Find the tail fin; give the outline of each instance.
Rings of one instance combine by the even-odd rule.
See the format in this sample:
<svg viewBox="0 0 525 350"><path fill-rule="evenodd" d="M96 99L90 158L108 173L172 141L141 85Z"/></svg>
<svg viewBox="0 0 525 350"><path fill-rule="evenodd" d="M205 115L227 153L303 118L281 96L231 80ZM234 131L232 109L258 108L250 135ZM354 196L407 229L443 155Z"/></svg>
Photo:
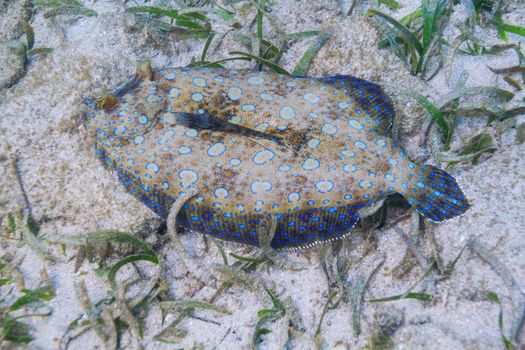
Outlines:
<svg viewBox="0 0 525 350"><path fill-rule="evenodd" d="M470 205L464 195L457 181L448 173L436 167L429 165L424 165L419 167L418 172L414 181L414 199L408 201L415 206L417 211L423 216L435 222L440 222L457 216L465 212L469 209Z"/></svg>

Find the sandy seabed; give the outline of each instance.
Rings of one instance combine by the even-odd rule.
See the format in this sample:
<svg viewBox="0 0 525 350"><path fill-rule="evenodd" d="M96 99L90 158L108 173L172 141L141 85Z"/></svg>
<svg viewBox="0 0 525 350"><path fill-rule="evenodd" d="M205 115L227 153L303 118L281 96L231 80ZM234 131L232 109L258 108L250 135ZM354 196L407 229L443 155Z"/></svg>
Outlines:
<svg viewBox="0 0 525 350"><path fill-rule="evenodd" d="M34 9L30 22L35 34L35 47L52 47L54 52L26 63L3 44L23 37L23 21L28 19L29 0L4 2L0 14L0 164L0 216L4 238L9 214L25 204L10 165L14 158L41 235L83 235L93 231L113 229L135 233L155 246L168 267L164 277L171 299L209 300L221 284L213 278L203 280L194 273L187 273L173 241L155 236L161 221L120 187L116 175L103 170L75 114L82 97L93 92L100 93L133 73L141 61L150 60L153 67L186 66L193 57L199 57L205 40L178 41L171 35L160 36L151 26L138 22L121 1L83 2L98 13L96 17L66 15L44 19L44 10ZM363 302L360 335L356 335L352 326L353 309L345 296L337 308L327 310L318 339L315 334L329 291L320 256L327 246L281 254L304 268L296 271L274 266L260 268L251 274L278 296L288 306L286 316L266 325L272 332L262 337L261 348L273 349L338 348L357 349L365 347L379 328L388 330L392 348L473 349L504 349L498 318L500 306L486 297L487 290L496 293L501 300L504 334L510 337L517 319L524 314L525 266L525 242L523 235L525 204L525 145L517 130L524 117L516 116L514 128L490 127L487 132L497 135L494 154L482 156L478 165L463 163L451 169L473 205L465 215L432 227L443 264L451 263L473 236L497 258L506 275L470 249L465 250L448 279L431 274L422 280L425 270L417 264L402 275L396 273L408 250L407 244L392 227L373 232L373 249L367 235L357 234L338 244L339 258L352 261L344 279L351 282L368 275L379 262L383 262L365 291L364 300L402 294L415 285L414 291L433 295L431 302L409 299L378 303ZM387 86L417 91L434 101L453 90L467 71L466 86L485 86L514 89L487 67L507 67L519 64L514 49L495 55L467 56L444 50L444 67L429 82L413 76L392 50L378 50L381 37L372 20L361 14L359 7L354 15L344 17L336 1L276 1L270 14L285 33L319 29L332 33L311 65L309 76L350 74ZM24 258L18 268L27 288L37 288L44 268L57 295L48 303L53 313L48 317L28 319L35 339L26 346L32 349L56 349L69 324L84 312L74 288L82 279L93 303L107 296L108 280L96 272L97 264L85 261L75 273L75 248L68 249L62 263L49 263L24 244L0 237L0 255L6 262ZM230 312L197 311L179 326L186 334L177 341L176 348L250 348L259 310L271 307L270 298L260 290L236 285L219 297L214 304ZM430 118L416 102L387 88L396 104L395 137L414 161L432 158L424 130ZM125 331L120 344L124 348L175 348L173 344L158 342L153 337L178 315L153 306L139 316L144 322L144 335L140 343ZM212 243L206 253L200 235L188 232L180 239L207 269L223 262L218 250ZM460 114L451 149L457 149L485 128L486 118L469 118ZM235 4L237 27L246 34L252 32L256 9L249 1ZM222 59L229 51L247 50L233 35L226 35L219 46L211 44L208 60ZM281 61L283 67L291 72L313 38L294 42ZM519 1L504 5L503 21L524 26L525 4ZM91 329L70 342L70 349L92 349L104 347L96 333ZM456 25L465 21L467 15L461 5L456 6L443 36L451 43L460 33ZM477 30L485 43L501 44L496 31L489 26ZM434 254L429 234L418 238L418 248L429 260ZM232 24L210 15L213 29L226 34ZM416 9L414 2L405 1L403 8L389 13L398 18ZM118 281L134 279L138 273L129 266L119 272ZM1 298L21 295L12 284L1 287ZM137 264L145 281L155 272L149 263ZM226 251L246 255L251 249L225 244ZM250 68L248 62L226 62L228 68ZM508 34L509 42L525 45L524 37ZM276 33L265 20L265 34L269 39ZM410 218L397 223L407 233L410 229ZM516 105L523 101L523 91L514 91ZM142 289L140 280L129 292L130 297ZM54 246L51 251L60 256L60 247Z"/></svg>

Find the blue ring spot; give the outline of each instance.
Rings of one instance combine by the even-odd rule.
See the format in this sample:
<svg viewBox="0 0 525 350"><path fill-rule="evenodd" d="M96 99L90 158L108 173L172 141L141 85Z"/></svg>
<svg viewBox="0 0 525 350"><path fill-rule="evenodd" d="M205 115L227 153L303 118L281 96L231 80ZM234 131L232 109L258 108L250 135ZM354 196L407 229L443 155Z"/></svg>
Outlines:
<svg viewBox="0 0 525 350"><path fill-rule="evenodd" d="M229 197L229 192L226 188L222 187L217 187L214 192L214 196L219 199L225 199Z"/></svg>
<svg viewBox="0 0 525 350"><path fill-rule="evenodd" d="M145 167L145 169L149 171L153 171L154 173L158 173L160 170L160 168L158 164L154 162L148 162Z"/></svg>
<svg viewBox="0 0 525 350"><path fill-rule="evenodd" d="M236 158L232 158L229 163L230 163L231 166L236 166L240 165L241 161L240 159Z"/></svg>
<svg viewBox="0 0 525 350"><path fill-rule="evenodd" d="M240 88L236 86L232 86L234 87L230 87L227 94L230 99L236 101L234 100L238 100L242 97L243 93L243 90Z"/></svg>
<svg viewBox="0 0 525 350"><path fill-rule="evenodd" d="M271 94L266 92L262 92L260 95L260 98L264 101L272 101L274 98L275 97Z"/></svg>
<svg viewBox="0 0 525 350"><path fill-rule="evenodd" d="M328 180L319 180L315 185L316 189L321 193L327 193L332 191L334 187L334 183L332 181Z"/></svg>
<svg viewBox="0 0 525 350"><path fill-rule="evenodd" d="M137 119L137 123L141 125L147 125L149 121L149 119L147 115L143 113L142 113L140 117Z"/></svg>
<svg viewBox="0 0 525 350"><path fill-rule="evenodd" d="M192 81L193 84L199 87L204 88L207 86L207 83L205 79L200 77L194 77Z"/></svg>
<svg viewBox="0 0 525 350"><path fill-rule="evenodd" d="M322 132L328 135L333 135L337 133L338 131L337 127L334 125L329 123L325 123L322 127Z"/></svg>
<svg viewBox="0 0 525 350"><path fill-rule="evenodd" d="M261 181L259 180L255 180L250 184L250 188L253 194L256 194L264 191L267 192L271 190L272 188L272 184L270 181L266 180Z"/></svg>
<svg viewBox="0 0 525 350"><path fill-rule="evenodd" d="M148 103L156 103L162 101L162 97L154 94L153 93L146 96L145 101Z"/></svg>
<svg viewBox="0 0 525 350"><path fill-rule="evenodd" d="M303 162L302 166L304 170L306 170L310 171L316 169L320 167L320 161L317 159L312 158L308 158Z"/></svg>
<svg viewBox="0 0 525 350"><path fill-rule="evenodd" d="M174 69L164 69L166 70L162 70L163 75L166 80L172 80L176 79L177 75Z"/></svg>
<svg viewBox="0 0 525 350"><path fill-rule="evenodd" d="M364 129L364 125L359 121L355 119L351 119L348 121L348 125L353 128L357 130L360 130Z"/></svg>
<svg viewBox="0 0 525 350"><path fill-rule="evenodd" d="M290 192L288 195L288 201L289 203L298 202L301 200L301 196L299 192Z"/></svg>
<svg viewBox="0 0 525 350"><path fill-rule="evenodd" d="M248 78L247 81L250 84L263 84L265 80L263 77L259 76L252 76Z"/></svg>
<svg viewBox="0 0 525 350"><path fill-rule="evenodd" d="M392 166L396 166L398 165L398 161L397 160L393 158L389 158L388 161L389 165Z"/></svg>
<svg viewBox="0 0 525 350"><path fill-rule="evenodd" d="M243 105L242 105L241 109L243 110L241 111L247 112L254 111L256 109L255 105L251 104L245 104Z"/></svg>
<svg viewBox="0 0 525 350"><path fill-rule="evenodd" d="M360 140L358 140L354 142L354 146L358 148L358 149L365 150L367 148L367 144L364 142Z"/></svg>
<svg viewBox="0 0 525 350"><path fill-rule="evenodd" d="M259 150L255 155L252 160L256 165L261 165L266 163L270 161L275 157L275 153L272 151L268 149L263 149L265 150Z"/></svg>
<svg viewBox="0 0 525 350"><path fill-rule="evenodd" d="M312 138L307 141L307 145L311 150L315 149L319 146L320 142L320 140L316 138Z"/></svg>
<svg viewBox="0 0 525 350"><path fill-rule="evenodd" d="M189 129L184 132L185 137L186 136L192 138L194 138L198 136L198 131L195 129Z"/></svg>
<svg viewBox="0 0 525 350"><path fill-rule="evenodd" d="M223 142L218 142L208 148L207 152L210 157L215 157L219 156L225 152L226 148L226 147Z"/></svg>
<svg viewBox="0 0 525 350"><path fill-rule="evenodd" d="M359 181L358 186L362 188L371 188L373 185L373 183L369 181L364 180L360 180L362 181Z"/></svg>
<svg viewBox="0 0 525 350"><path fill-rule="evenodd" d="M186 146L183 145L178 148L178 152L181 154L188 154L192 152L192 149L190 147Z"/></svg>
<svg viewBox="0 0 525 350"><path fill-rule="evenodd" d="M320 97L310 92L304 95L303 99L311 104L316 104L320 101Z"/></svg>
<svg viewBox="0 0 525 350"><path fill-rule="evenodd" d="M392 174L388 173L387 172L384 176L384 178L392 182L395 182L395 178Z"/></svg>
<svg viewBox="0 0 525 350"><path fill-rule="evenodd" d="M280 117L284 120L291 120L295 118L296 118L296 113L294 108L288 105L285 106L281 108L279 113Z"/></svg>
<svg viewBox="0 0 525 350"><path fill-rule="evenodd" d="M191 94L191 100L195 102L201 102L203 100L204 96L202 93L198 92L195 92Z"/></svg>
<svg viewBox="0 0 525 350"><path fill-rule="evenodd" d="M181 181L180 183L182 187L184 187L189 188L189 187L197 182L199 178L199 176L197 172L191 169L183 169L178 172L178 177Z"/></svg>

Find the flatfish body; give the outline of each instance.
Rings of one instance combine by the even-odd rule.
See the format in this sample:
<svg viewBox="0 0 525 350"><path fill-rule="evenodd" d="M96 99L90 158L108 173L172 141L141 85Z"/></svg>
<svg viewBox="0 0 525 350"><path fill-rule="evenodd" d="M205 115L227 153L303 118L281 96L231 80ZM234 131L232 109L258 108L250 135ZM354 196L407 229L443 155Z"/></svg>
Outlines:
<svg viewBox="0 0 525 350"><path fill-rule="evenodd" d="M309 246L316 243L341 238L351 230L359 219L358 211L393 193L400 193L425 217L434 221L442 221L465 212L469 205L453 177L438 168L412 163L389 135L394 109L379 86L361 79L348 76L321 78L299 77L244 70L166 68L154 71L144 71L125 81L105 97L84 99L83 122L95 142L97 155L107 169L115 170L126 190L160 216L166 218L174 201L193 187L199 188L199 194L186 203L178 217L179 222L198 231L218 238L258 246L261 220L276 217L277 229L271 246L278 249Z"/></svg>

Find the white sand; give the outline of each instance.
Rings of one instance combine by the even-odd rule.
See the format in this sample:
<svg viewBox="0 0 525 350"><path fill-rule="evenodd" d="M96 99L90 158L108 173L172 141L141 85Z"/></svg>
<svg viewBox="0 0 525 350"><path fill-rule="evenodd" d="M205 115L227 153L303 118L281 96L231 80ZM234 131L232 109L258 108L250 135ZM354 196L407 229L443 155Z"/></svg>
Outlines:
<svg viewBox="0 0 525 350"><path fill-rule="evenodd" d="M41 232L49 234L78 235L106 228L134 232L141 223L156 217L126 193L114 175L103 171L74 113L82 96L94 92L101 92L133 73L139 61L150 58L153 67L186 66L193 57L199 57L205 41L176 42L171 37L161 40L149 28L138 25L131 15L125 13L120 1L97 1L84 3L98 12L98 17L60 16L54 19L44 19L41 10L34 16L35 47L53 47L55 52L27 64L27 74L12 87L0 91L0 154L18 155L20 171L35 219L41 224ZM520 312L511 302L512 292L494 270L468 249L458 262L450 278L426 286L423 281L415 290L437 295L433 301L402 300L383 303L364 303L361 335L357 338L352 331L352 310L346 301L327 313L322 327L321 342L324 348L363 348L375 327L375 315L382 313L399 326L392 338L395 348L491 349L504 347L497 323L499 307L484 297L484 291L494 291L502 298L505 334L510 335L512 323ZM398 86L427 95L432 99L453 90L461 71L470 72L466 86L497 86L512 91L510 86L485 67L505 67L517 64L516 54L511 50L496 56L456 56L451 66L451 54L445 55L445 67L428 83L412 76L391 50L377 50L379 35L370 19L359 15L343 18L335 2L299 1L279 1L272 14L285 33L321 28L334 34L321 50L310 70L311 75L351 74L383 84ZM435 236L442 248L441 256L446 264L455 258L470 236L476 236L511 272L521 290L525 289L525 242L523 238L525 178L524 144L516 144L515 129L504 131L496 153L476 166L465 164L452 169L474 206L465 215L435 227ZM273 332L264 337L263 348L315 348L313 337L328 295L326 278L320 266L316 249L283 254L287 258L305 265L306 269L294 272L274 267L255 272L284 301L295 307L304 325L304 334L288 332L286 318L267 325ZM46 268L58 295L48 304L54 309L51 317L32 320L36 338L28 347L35 349L54 349L69 323L83 312L75 295L74 284L84 278L93 303L106 296L108 284L94 272L95 265L84 263L77 274L73 273L74 261L56 264L43 261L26 246L2 241L2 255L26 256L20 268L29 288L37 288L40 268ZM176 348L249 348L259 309L271 307L269 297L235 285L215 303L229 310L231 315L199 310L196 315L220 324L189 318L181 324L188 333ZM340 256L353 259L349 275L368 274L379 258L385 262L371 281L365 299L378 298L403 293L421 277L424 271L418 266L399 279L391 273L403 258L408 247L393 229L376 231L377 247L363 256L369 243L359 235L346 241ZM429 157L429 149L420 147L425 139L423 127L429 118L421 107L405 97L396 97L398 115L395 124L400 143L412 158L420 160ZM168 241L160 248L170 269L166 278L172 298L208 300L218 287L213 281L202 285L190 274L186 274L172 245ZM9 173L9 162L3 156L0 161L0 218L21 204L15 180ZM163 327L160 311L154 306L146 316L143 346L149 349L174 347L151 340ZM223 262L214 245L204 254L201 239L193 232L181 238L201 256L200 261L207 267ZM461 118L453 147L457 147L484 128L485 121ZM294 44L282 59L283 67L291 72L308 45L309 39ZM229 51L246 49L230 34L217 50L212 44L209 60L220 59ZM508 6L514 10L503 18L510 23L525 25L525 4L516 1ZM95 349L102 345L91 330L73 342L70 348ZM18 38L15 18L5 16L1 23L2 41ZM255 13L253 6L243 3L238 5L238 19L246 33ZM446 39L452 41L459 33L454 26L466 17L458 5L446 32ZM483 29L481 38L491 44L501 43L493 29ZM420 238L420 249L429 260L432 255L429 235ZM15 69L17 59L0 50L0 59ZM226 22L218 20L211 24L221 32L229 29ZM138 263L146 277L152 273L151 264ZM228 249L244 255L249 249L226 244ZM510 41L525 46L524 38L508 34ZM5 65L0 70L0 82L10 78ZM413 5L393 13L396 18L413 10ZM128 267L119 273L119 281L134 272ZM406 219L399 226L408 231L410 223ZM158 241L154 232L149 232L148 241ZM265 29L269 36L274 31L265 21ZM231 61L227 67L247 67ZM74 256L74 249L68 249L68 259ZM131 346L127 334L122 343Z"/></svg>

